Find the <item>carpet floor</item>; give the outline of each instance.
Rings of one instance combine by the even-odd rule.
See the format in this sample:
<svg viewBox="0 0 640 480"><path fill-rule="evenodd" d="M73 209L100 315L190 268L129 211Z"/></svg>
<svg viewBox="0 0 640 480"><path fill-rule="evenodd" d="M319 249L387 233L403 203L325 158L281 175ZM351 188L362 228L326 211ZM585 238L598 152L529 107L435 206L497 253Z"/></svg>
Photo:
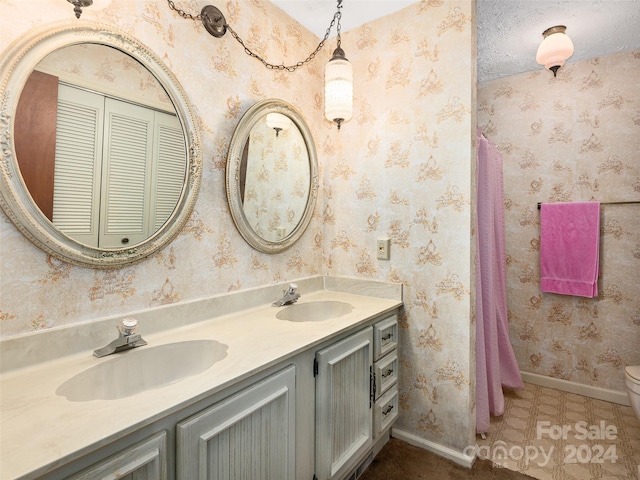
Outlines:
<svg viewBox="0 0 640 480"><path fill-rule="evenodd" d="M529 480L534 478L524 474L496 466L489 460L477 459L471 469L459 465L449 460L423 449L394 438L391 438L374 459L370 465L357 480L417 480L421 479L486 480L490 479L503 480Z"/></svg>

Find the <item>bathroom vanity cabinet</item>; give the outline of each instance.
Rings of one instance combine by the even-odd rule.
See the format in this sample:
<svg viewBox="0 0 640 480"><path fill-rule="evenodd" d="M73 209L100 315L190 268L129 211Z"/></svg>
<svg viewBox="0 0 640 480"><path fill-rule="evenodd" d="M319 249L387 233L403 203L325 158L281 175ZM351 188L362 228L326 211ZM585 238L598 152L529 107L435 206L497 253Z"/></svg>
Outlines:
<svg viewBox="0 0 640 480"><path fill-rule="evenodd" d="M354 333L349 331L339 337L300 354L281 365L270 368L267 375L258 375L242 383L240 389L227 396L222 392L158 423L162 430L86 468L80 474L68 476L67 471L82 467L85 461L79 461L46 478L52 480L71 478L75 480L119 479L130 480L230 480L245 478L288 480L305 479L330 480L347 478L372 451L375 442L386 436L397 414L397 356L395 352L397 333L397 314L393 312L369 322ZM119 442L125 446L130 440Z"/></svg>
<svg viewBox="0 0 640 480"><path fill-rule="evenodd" d="M296 480L296 367L290 365L222 399L217 395L196 404L182 413L168 417L150 428L164 428L148 438L129 446L131 438L120 441L106 449L93 453L87 458L66 466L57 472L42 478L49 480L116 480L197 480L267 479ZM94 459L115 448L120 450L98 462ZM88 462L96 462L74 475L68 473L81 467ZM137 432L133 437L139 436L143 432Z"/></svg>
<svg viewBox="0 0 640 480"><path fill-rule="evenodd" d="M374 337L374 395L375 401L373 411L373 420L374 436L379 436L389 428L398 415L398 389L397 385L398 375L397 341L398 337L398 330L397 315L393 315L373 325Z"/></svg>
<svg viewBox="0 0 640 480"><path fill-rule="evenodd" d="M177 471L176 476L178 480L201 479L213 480L242 479L270 479L295 480L295 366L289 366L283 370L212 406L177 425Z"/></svg>
<svg viewBox="0 0 640 480"><path fill-rule="evenodd" d="M143 441L130 447L126 448L98 463L89 467L77 475L73 476L71 480L91 480L104 479L133 480L165 480L167 476L166 444L167 438L166 432L162 431Z"/></svg>
<svg viewBox="0 0 640 480"><path fill-rule="evenodd" d="M364 329L318 352L316 356L316 452L316 474L318 479L342 479L357 466L380 438L387 434L398 413L397 396L397 313L392 313L374 322L372 326Z"/></svg>
<svg viewBox="0 0 640 480"><path fill-rule="evenodd" d="M57 396L51 397L52 407L34 405L30 415L19 415L26 432L45 421L35 418L44 407L52 421L39 431L48 435L46 445L35 447L52 458L38 468L24 469L25 455L8 474L0 477L15 480L202 480L250 478L254 480L338 480L349 478L374 456L389 438L390 427L397 415L397 313L402 301L371 299L363 296L331 294L307 295L307 302L340 300L351 304L355 313L340 320L293 322L274 319L277 310L271 307L248 310L220 322L205 323L169 334L173 343L216 337L229 347L227 357L196 377L125 398L110 400L69 401ZM14 384L36 391L36 380L60 375L49 384L60 385L60 379L82 372L97 361L83 355L69 361L69 372L62 374L63 363L56 363L49 372L38 373L35 367L3 377L5 392L15 390ZM150 345L158 346L162 337L147 336ZM3 437L8 428L3 416ZM9 458L5 452L1 453L3 463ZM73 451L67 444L70 438L74 443ZM29 390L21 398L34 396ZM239 340L233 344L230 334Z"/></svg>
<svg viewBox="0 0 640 480"><path fill-rule="evenodd" d="M371 410L373 389L372 374L373 343L372 326L318 351L315 361L317 366L314 370L316 378L316 476L320 479L338 478L345 470L353 458L361 456L369 450L373 443Z"/></svg>

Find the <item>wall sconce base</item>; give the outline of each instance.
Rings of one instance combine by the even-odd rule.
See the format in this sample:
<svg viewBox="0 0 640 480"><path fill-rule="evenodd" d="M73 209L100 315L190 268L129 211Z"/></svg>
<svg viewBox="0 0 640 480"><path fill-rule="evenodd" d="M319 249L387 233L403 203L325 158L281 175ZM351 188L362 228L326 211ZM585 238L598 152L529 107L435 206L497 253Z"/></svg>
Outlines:
<svg viewBox="0 0 640 480"><path fill-rule="evenodd" d="M216 6L208 5L201 10L201 16L203 24L208 33L217 38L224 36L227 30L226 19L220 10Z"/></svg>

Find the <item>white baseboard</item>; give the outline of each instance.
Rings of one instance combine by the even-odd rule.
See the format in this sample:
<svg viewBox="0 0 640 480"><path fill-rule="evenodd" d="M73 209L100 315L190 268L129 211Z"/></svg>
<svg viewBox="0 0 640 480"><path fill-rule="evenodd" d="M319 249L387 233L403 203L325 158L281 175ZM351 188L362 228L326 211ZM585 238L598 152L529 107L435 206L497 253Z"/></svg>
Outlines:
<svg viewBox="0 0 640 480"><path fill-rule="evenodd" d="M391 431L391 436L404 441L410 444L424 449L451 460L460 465L469 468L473 467L476 457L476 452L474 447L473 454L469 455L422 438L402 430L393 427Z"/></svg>
<svg viewBox="0 0 640 480"><path fill-rule="evenodd" d="M605 389L598 387L591 386L556 378L546 376L534 373L521 371L522 378L524 382L551 388L581 395L593 398L623 405L630 406L630 403L626 391L618 391Z"/></svg>

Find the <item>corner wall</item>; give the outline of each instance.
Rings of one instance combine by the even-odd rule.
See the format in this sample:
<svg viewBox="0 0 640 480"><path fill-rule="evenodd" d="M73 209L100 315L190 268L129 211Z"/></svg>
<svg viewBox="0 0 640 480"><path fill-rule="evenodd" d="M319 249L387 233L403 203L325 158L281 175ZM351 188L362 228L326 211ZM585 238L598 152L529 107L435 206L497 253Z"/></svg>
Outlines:
<svg viewBox="0 0 640 480"><path fill-rule="evenodd" d="M327 274L361 277L403 283L405 308L400 323L400 417L396 427L425 443L445 446L459 452L475 441L475 406L474 402L475 362L473 358L475 325L471 323L471 255L472 165L475 161L472 132L475 126L475 23L475 1L428 2L424 0L394 14L343 34L342 47L354 67L354 118L340 129L317 139L319 151L326 160L324 177L325 187L322 217L324 236L324 268ZM391 239L391 260L376 259L376 238Z"/></svg>

